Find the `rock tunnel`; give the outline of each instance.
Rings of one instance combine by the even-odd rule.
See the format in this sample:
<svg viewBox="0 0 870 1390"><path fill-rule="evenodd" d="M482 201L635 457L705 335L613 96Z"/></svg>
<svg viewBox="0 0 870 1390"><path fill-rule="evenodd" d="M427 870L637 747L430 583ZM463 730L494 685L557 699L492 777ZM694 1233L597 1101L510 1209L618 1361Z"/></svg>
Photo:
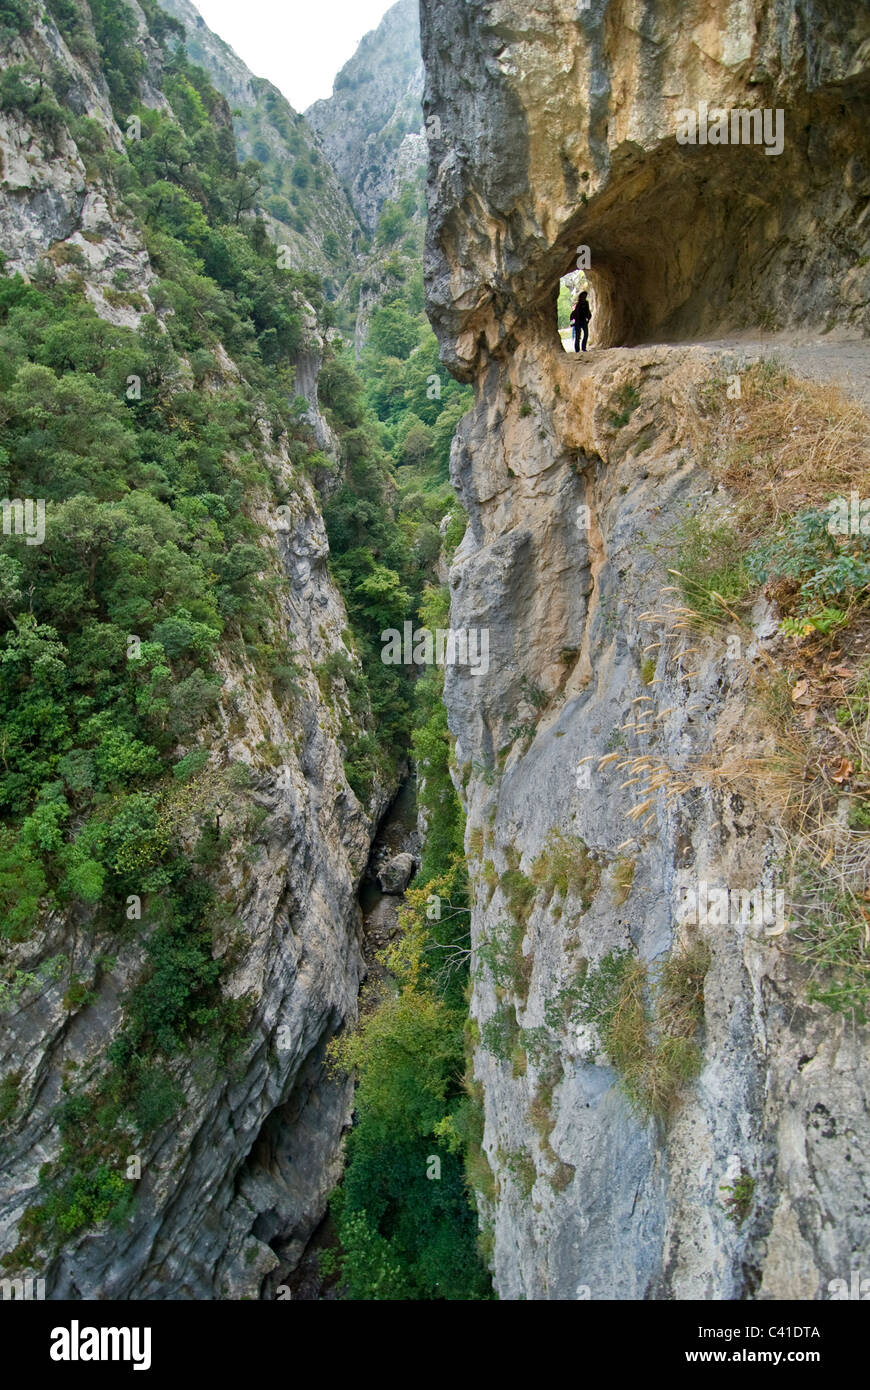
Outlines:
<svg viewBox="0 0 870 1390"><path fill-rule="evenodd" d="M741 331L802 329L819 334L837 326L865 334L870 324L870 88L863 80L811 101L801 110L787 108L781 112L783 136L781 153L767 153L765 144L680 144L675 137L648 153L627 144L614 150L610 174L601 192L581 204L555 248L559 279L575 268L578 248L588 247L588 277L594 312L592 344L599 347L708 338ZM547 296L558 292L549 281Z"/></svg>

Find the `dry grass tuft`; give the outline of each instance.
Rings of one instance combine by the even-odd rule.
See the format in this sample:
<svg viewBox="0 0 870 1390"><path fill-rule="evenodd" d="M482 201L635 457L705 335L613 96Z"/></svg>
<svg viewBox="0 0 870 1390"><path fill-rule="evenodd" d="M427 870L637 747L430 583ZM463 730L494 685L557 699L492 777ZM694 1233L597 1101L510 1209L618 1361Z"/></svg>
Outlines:
<svg viewBox="0 0 870 1390"><path fill-rule="evenodd" d="M741 501L741 525L754 535L786 516L808 507L822 505L835 495L846 495L853 486L864 496L870 495L870 421L861 405L847 398L838 386L795 378L770 361L753 364L741 377L741 400L727 401L716 422L717 432L733 441L714 463L714 473Z"/></svg>
<svg viewBox="0 0 870 1390"><path fill-rule="evenodd" d="M704 981L710 962L710 952L702 942L675 951L662 966L650 991L650 966L630 952L612 951L584 979L580 995L582 1018L596 1027L603 1047L615 1069L620 1073L624 1090L634 1106L642 1113L666 1120L678 1103L685 1086L698 1075L702 1057L694 1036L703 1022Z"/></svg>

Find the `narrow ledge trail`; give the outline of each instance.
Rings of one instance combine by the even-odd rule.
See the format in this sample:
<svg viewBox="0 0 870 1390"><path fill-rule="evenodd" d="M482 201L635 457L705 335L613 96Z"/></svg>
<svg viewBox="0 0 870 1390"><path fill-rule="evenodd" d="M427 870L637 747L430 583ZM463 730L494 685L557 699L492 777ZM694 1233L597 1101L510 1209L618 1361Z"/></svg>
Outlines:
<svg viewBox="0 0 870 1390"><path fill-rule="evenodd" d="M861 337L835 338L820 335L780 334L761 337L735 334L715 339L669 341L635 344L628 348L602 348L591 345L586 354L574 354L570 339L562 339L567 354L576 356L578 363L600 360L603 354L649 347L672 347L677 350L694 349L715 356L732 356L739 369L764 358L778 362L797 376L827 384L836 384L851 398L870 410L870 340Z"/></svg>

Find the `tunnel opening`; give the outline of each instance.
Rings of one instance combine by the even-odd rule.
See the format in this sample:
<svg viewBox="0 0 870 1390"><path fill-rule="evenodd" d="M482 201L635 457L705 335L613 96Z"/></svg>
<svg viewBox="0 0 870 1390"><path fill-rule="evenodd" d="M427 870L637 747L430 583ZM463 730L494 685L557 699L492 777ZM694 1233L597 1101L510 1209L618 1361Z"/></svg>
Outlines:
<svg viewBox="0 0 870 1390"><path fill-rule="evenodd" d="M581 293L585 293L591 305L591 288L585 271L577 268L559 279L559 297L556 304L556 310L561 344L567 352L578 352L581 344L581 334L574 326L574 311Z"/></svg>
<svg viewBox="0 0 870 1390"><path fill-rule="evenodd" d="M589 347L633 346L658 342L689 342L743 333L800 330L821 333L837 328L864 335L870 325L870 88L864 78L835 91L807 96L803 107L786 109L783 150L771 155L763 144L679 144L675 137L650 152L628 142L613 152L609 176L601 192L584 199L553 248L548 295L561 346L570 348L564 311L567 295L577 292L580 261L593 315Z"/></svg>

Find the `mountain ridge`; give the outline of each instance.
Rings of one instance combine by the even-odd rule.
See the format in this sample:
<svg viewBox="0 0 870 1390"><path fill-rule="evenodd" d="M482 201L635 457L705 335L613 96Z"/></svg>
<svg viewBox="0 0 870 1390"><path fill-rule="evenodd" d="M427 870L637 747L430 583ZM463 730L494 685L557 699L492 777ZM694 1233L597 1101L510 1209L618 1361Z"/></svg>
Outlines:
<svg viewBox="0 0 870 1390"><path fill-rule="evenodd" d="M420 52L418 0L399 0L387 12L378 26L363 38L354 54L337 74L332 96L313 103L304 114L318 135L364 226L373 233L385 201L396 197L403 183L412 180L415 168L426 161L420 104L423 90L423 72Z"/></svg>

